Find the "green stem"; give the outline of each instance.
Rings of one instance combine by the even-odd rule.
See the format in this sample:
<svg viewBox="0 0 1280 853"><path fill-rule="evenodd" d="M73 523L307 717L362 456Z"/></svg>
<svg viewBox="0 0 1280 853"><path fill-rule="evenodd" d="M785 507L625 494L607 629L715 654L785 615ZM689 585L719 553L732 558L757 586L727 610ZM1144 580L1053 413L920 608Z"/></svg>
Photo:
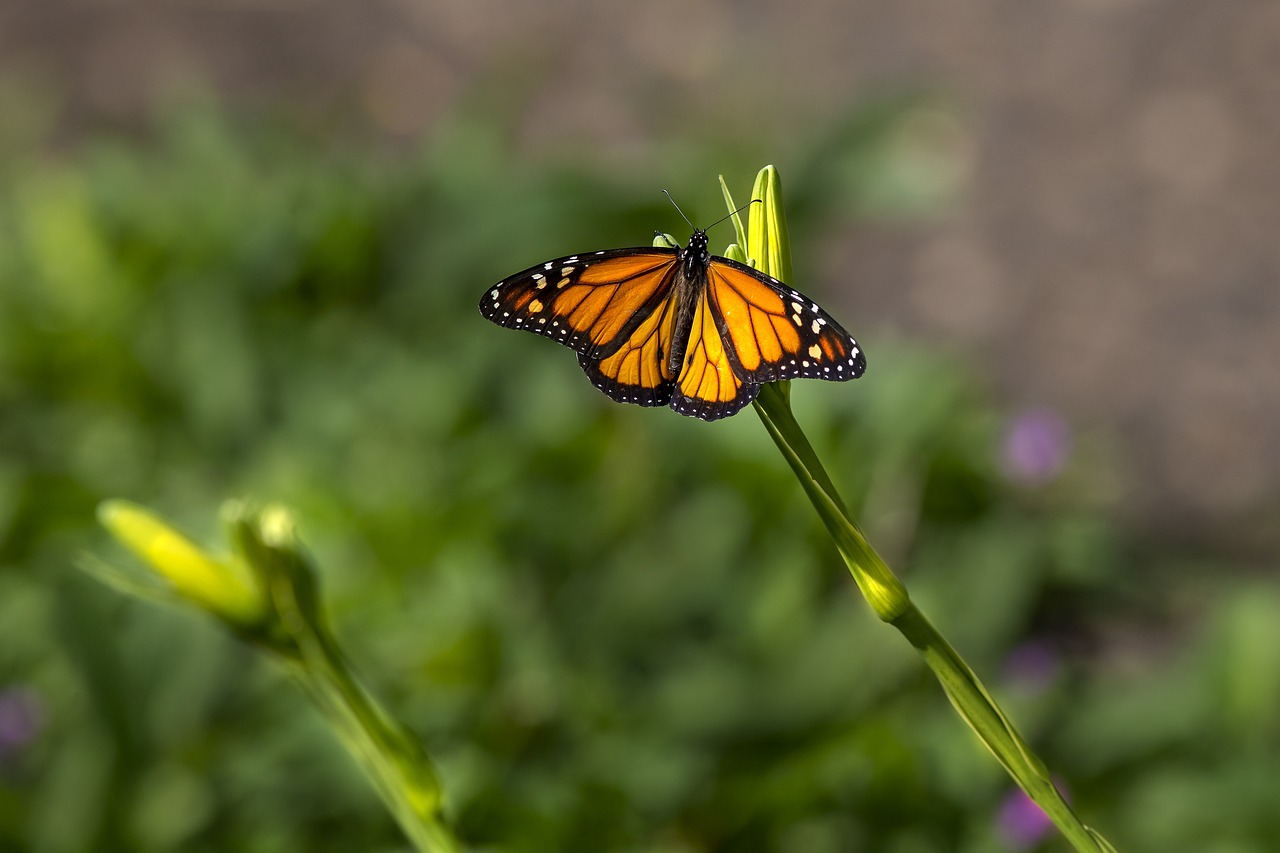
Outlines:
<svg viewBox="0 0 1280 853"><path fill-rule="evenodd" d="M281 512L240 512L230 512L232 539L248 564L255 567L269 596L278 631L287 641L277 644L282 660L316 703L364 771L415 848L422 853L459 853L461 846L442 819L442 789L435 769L418 739L383 710L373 697L360 686L328 625L319 600L314 568L297 540L290 517Z"/></svg>
<svg viewBox="0 0 1280 853"><path fill-rule="evenodd" d="M868 542L851 518L829 476L791 412L786 383L773 383L763 387L755 403L756 409L770 435L784 455L836 544L864 596L883 621L892 622L912 606L906 589Z"/></svg>
<svg viewBox="0 0 1280 853"><path fill-rule="evenodd" d="M315 701L363 769L415 848L423 853L457 853L463 848L442 820L440 783L433 766L418 740L393 720L359 684L346 662L345 657L326 627L313 619L297 623L298 630L290 631L298 643L301 655L291 668L294 675Z"/></svg>
<svg viewBox="0 0 1280 853"><path fill-rule="evenodd" d="M1056 788L1043 762L1037 757L964 660L911 601L905 587L879 556L849 515L830 478L792 414L785 384L765 385L754 406L820 516L859 587L878 617L897 628L921 654L956 710L1027 795L1044 811L1078 852L1087 853L1114 853L1114 848L1098 834L1082 823Z"/></svg>
<svg viewBox="0 0 1280 853"><path fill-rule="evenodd" d="M97 561L84 561L85 568L111 585L144 598L192 602L218 618L231 631L280 661L312 698L379 793L409 839L421 853L457 853L462 848L442 819L442 790L434 768L418 739L389 716L359 684L331 632L321 606L315 569L296 536L291 514L279 507L259 509L244 501L228 501L223 508L223 520L235 554L227 557L213 557L149 510L123 501L106 501L99 509L99 519L115 537L145 560L159 577L156 583L143 585L129 580L120 572Z"/></svg>

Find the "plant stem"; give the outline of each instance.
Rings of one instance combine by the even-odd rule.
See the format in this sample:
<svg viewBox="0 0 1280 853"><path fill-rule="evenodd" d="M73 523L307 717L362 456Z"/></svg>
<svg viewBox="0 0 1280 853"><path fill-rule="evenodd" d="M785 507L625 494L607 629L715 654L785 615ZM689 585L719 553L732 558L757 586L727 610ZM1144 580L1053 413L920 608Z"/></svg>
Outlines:
<svg viewBox="0 0 1280 853"><path fill-rule="evenodd" d="M1043 763L1034 753L968 665L908 597L906 588L875 551L847 512L831 480L791 411L786 386L777 383L763 387L754 407L827 528L857 584L879 618L897 628L918 651L938 679L951 704L1027 795L1041 808L1080 853L1115 853L1112 845L1080 821L1056 787Z"/></svg>
<svg viewBox="0 0 1280 853"><path fill-rule="evenodd" d="M315 617L294 621L285 616L301 654L297 659L287 661L294 676L309 693L362 768L415 848L423 853L460 853L461 845L441 818L441 788L436 772L418 739L392 719L359 684L326 624Z"/></svg>

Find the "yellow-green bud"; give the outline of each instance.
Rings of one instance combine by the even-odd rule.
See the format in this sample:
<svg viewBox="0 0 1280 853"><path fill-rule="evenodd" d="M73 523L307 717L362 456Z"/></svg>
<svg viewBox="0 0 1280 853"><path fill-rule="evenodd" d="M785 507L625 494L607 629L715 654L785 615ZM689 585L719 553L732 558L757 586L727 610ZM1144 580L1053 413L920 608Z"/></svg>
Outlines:
<svg viewBox="0 0 1280 853"><path fill-rule="evenodd" d="M235 561L211 556L150 510L125 500L108 500L99 505L97 513L100 523L121 543L140 558L178 594L223 619L245 628L258 625L266 615L266 603L249 572Z"/></svg>

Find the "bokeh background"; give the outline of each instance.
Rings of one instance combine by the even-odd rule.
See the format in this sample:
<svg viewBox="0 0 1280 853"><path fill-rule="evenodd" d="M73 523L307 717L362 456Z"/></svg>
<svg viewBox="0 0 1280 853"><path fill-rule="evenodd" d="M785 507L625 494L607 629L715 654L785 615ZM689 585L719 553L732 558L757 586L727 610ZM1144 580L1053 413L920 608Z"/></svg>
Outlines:
<svg viewBox="0 0 1280 853"><path fill-rule="evenodd" d="M867 345L870 371L855 384L796 383L796 410L866 528L925 609L1004 702L1089 821L1124 850L1266 851L1280 848L1280 383L1273 374L1280 351L1280 8L1266 0L1115 0L761 4L432 2L50 0L0 4L0 849L45 851L398 850L405 844L358 772L291 683L205 619L125 600L75 569L84 552L124 561L93 523L96 502L119 495L151 505L215 545L220 501L244 494L293 506L318 561L338 632L368 682L438 758L458 832L479 850L956 851L1063 849L964 728L897 633L874 621L751 411L715 425L607 402L555 344L488 326L474 308L486 285L541 259L686 231L658 190L669 187L697 223L722 215L718 174L742 197L761 164L776 163L786 186L798 286L821 300Z"/></svg>

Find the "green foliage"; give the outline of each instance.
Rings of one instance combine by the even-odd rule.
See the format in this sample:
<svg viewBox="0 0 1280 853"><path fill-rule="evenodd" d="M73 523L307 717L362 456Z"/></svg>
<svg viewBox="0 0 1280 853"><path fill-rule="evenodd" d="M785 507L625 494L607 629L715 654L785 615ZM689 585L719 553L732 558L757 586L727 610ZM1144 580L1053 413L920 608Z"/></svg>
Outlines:
<svg viewBox="0 0 1280 853"><path fill-rule="evenodd" d="M0 747L0 848L48 851L318 851L404 849L398 830L318 716L285 680L208 622L126 601L70 568L81 549L104 550L93 507L106 496L141 500L213 542L212 513L227 495L248 494L293 505L322 572L336 632L379 694L437 757L449 814L468 843L497 850L957 851L1002 849L996 819L1010 784L952 713L910 649L870 614L759 424L748 414L715 425L607 402L553 343L492 328L475 309L485 286L539 258L611 245L642 244L674 219L657 185L600 177L584 167L524 171L493 125L459 119L413 157L347 149L287 131L250 132L205 113L173 115L143 144L94 139L61 156L10 140L0 164L0 700L34 707L35 733ZM1022 486L1002 474L997 453L1005 421L954 358L880 341L867 314L845 318L871 352L868 376L849 386L795 383L793 406L869 536L904 574L915 598L997 693L1084 812L1121 849L1267 850L1279 835L1274 771L1280 752L1275 582L1238 580L1224 563L1160 562L1106 518L1097 497L1106 479L1086 442L1052 483ZM818 165L829 162L857 211L894 190L871 182L906 103L852 121L840 163L826 144L787 175L798 283L842 315L839 296L807 280L805 234L840 208ZM703 214L720 214L706 170Z"/></svg>

